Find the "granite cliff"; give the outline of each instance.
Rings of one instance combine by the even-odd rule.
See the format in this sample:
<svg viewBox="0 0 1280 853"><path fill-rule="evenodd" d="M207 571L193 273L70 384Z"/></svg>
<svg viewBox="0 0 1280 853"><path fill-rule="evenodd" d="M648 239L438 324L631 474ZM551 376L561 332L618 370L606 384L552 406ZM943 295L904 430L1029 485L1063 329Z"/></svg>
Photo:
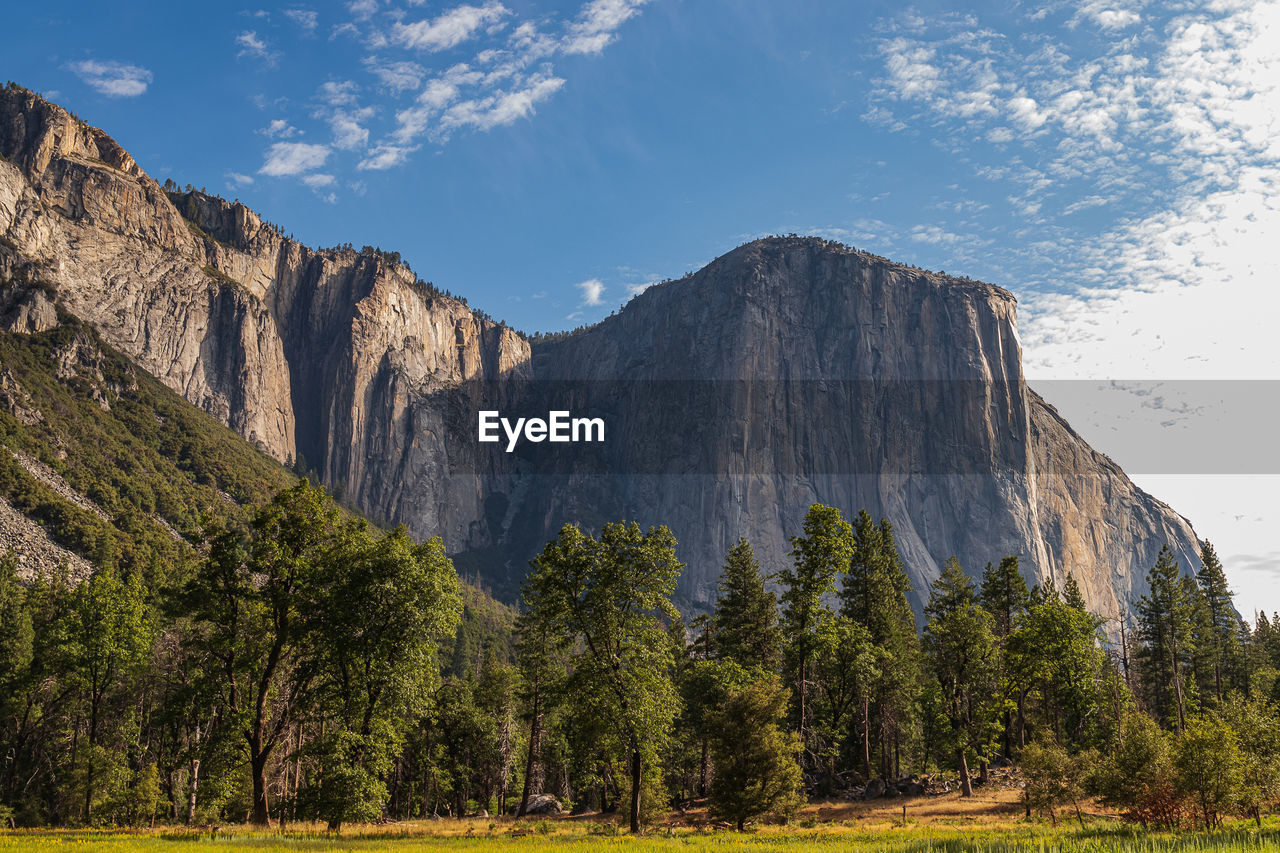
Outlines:
<svg viewBox="0 0 1280 853"><path fill-rule="evenodd" d="M1141 590L1144 572L1167 541L1188 570L1196 565L1197 538L1186 520L1132 484L1120 469L1089 447L1023 380L1013 295L995 286L934 274L811 238L774 238L741 246L690 277L650 288L615 316L580 334L536 344L427 285L386 252L303 247L239 203L158 185L109 137L28 91L10 85L0 96L0 276L45 282L53 293L0 307L7 328L23 332L56 321L49 299L95 327L103 338L174 390L283 462L301 460L347 500L374 518L406 523L417 535L441 534L462 565L506 594L514 593L530 555L566 520L592 524L619 517L672 525L689 566L680 588L685 601L704 606L712 600L722 553L741 534L754 541L765 564L776 568L807 507L815 500L892 519L916 588L924 589L952 553L972 572L1008 553L1020 554L1029 579L1075 575L1096 611L1115 616ZM614 440L584 457L546 463L475 442L475 412L483 404L533 411L555 399L606 411Z"/></svg>

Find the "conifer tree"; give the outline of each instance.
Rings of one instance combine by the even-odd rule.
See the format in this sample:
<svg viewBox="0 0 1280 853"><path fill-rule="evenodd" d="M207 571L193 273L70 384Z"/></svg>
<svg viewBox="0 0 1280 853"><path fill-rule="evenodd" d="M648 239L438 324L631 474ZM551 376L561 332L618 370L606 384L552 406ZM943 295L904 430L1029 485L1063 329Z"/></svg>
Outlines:
<svg viewBox="0 0 1280 853"><path fill-rule="evenodd" d="M988 562L981 581L981 603L994 619L993 630L998 639L1007 637L1014 627L1018 617L1026 608L1029 602L1030 594L1019 568L1018 556L1003 557L997 568Z"/></svg>
<svg viewBox="0 0 1280 853"><path fill-rule="evenodd" d="M914 615L907 598L910 582L898 552L892 524L884 518L877 525L863 509L855 520L853 555L841 590L842 616L865 628L875 649L877 677L873 685L865 723L873 731L880 773L883 777L896 779L900 744L907 729L912 724L918 691L919 647ZM860 755L865 752L866 744L860 744Z"/></svg>
<svg viewBox="0 0 1280 853"><path fill-rule="evenodd" d="M924 631L923 644L930 672L936 681L939 705L948 727L942 734L944 751L953 756L958 766L963 796L972 796L969 768L969 756L985 757L999 729L998 721L1005 704L999 693L998 662L991 616L979 604L972 580L965 575L954 556L945 564L941 575L932 587L930 600L925 609L927 621Z"/></svg>
<svg viewBox="0 0 1280 853"><path fill-rule="evenodd" d="M1001 670L1007 694L1016 697L1017 719L1012 708L1006 710L1003 720L1003 755L1012 759L1015 724L1019 735L1019 747L1023 745L1025 730L1025 702L1029 685L1021 669L1011 664L1007 640L1030 604L1031 596L1019 568L1017 556L1011 555L1001 559L998 567L989 562L984 570L980 590L980 600L983 606L993 617L993 630L1001 657Z"/></svg>
<svg viewBox="0 0 1280 853"><path fill-rule="evenodd" d="M1239 666L1241 654L1239 639L1239 621L1232 605L1232 594L1221 563L1211 543L1205 540L1201 548L1201 566L1196 575L1207 617L1204 634L1198 644L1199 655L1211 669L1214 695L1219 702L1223 699L1225 678Z"/></svg>
<svg viewBox="0 0 1280 853"><path fill-rule="evenodd" d="M818 645L820 631L830 612L823 602L824 597L835 592L835 577L848 568L854 549L852 529L838 509L815 503L806 513L802 536L792 538L793 566L782 571L779 576L784 589L781 598L783 606L782 622L787 642L788 669L794 686L797 726L804 750L809 750L809 710L808 705L810 670L813 655Z"/></svg>
<svg viewBox="0 0 1280 853"><path fill-rule="evenodd" d="M1195 614L1194 583L1182 576L1174 554L1167 545L1162 547L1155 564L1147 574L1148 594L1142 596L1137 605L1142 662L1142 684L1156 716L1183 731L1192 708L1194 697L1194 681L1190 664L1194 653L1193 631Z"/></svg>
<svg viewBox="0 0 1280 853"><path fill-rule="evenodd" d="M1064 586L1063 593L1063 599L1068 606L1082 613L1090 613L1081 589L1075 578L1073 573L1068 573Z"/></svg>
<svg viewBox="0 0 1280 853"><path fill-rule="evenodd" d="M750 544L744 537L728 550L719 585L719 595L712 620L715 652L719 658L736 662L742 667L776 671L781 664L781 634L778 624L776 595L765 587L765 580Z"/></svg>

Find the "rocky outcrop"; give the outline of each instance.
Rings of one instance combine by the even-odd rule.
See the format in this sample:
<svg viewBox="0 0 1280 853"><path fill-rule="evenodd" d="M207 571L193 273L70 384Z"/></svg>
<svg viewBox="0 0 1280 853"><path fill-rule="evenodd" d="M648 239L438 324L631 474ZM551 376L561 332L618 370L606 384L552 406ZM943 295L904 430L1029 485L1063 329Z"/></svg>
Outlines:
<svg viewBox="0 0 1280 853"><path fill-rule="evenodd" d="M1 556L11 552L16 562L19 577L28 579L38 574L62 567L66 569L67 576L74 579L86 578L92 571L92 566L82 557L61 547L52 541L45 529L14 508L6 499L0 497L0 542L3 546Z"/></svg>
<svg viewBox="0 0 1280 853"><path fill-rule="evenodd" d="M748 243L681 281L651 287L617 315L580 334L536 345L433 289L386 252L302 247L239 203L156 185L112 139L25 90L10 85L0 97L0 273L48 283L61 307L96 325L105 339L175 390L284 462L298 459L343 497L376 519L406 523L418 535L442 534L461 567L512 596L532 554L567 520L592 526L621 517L672 525L688 568L679 588L685 602L704 607L713 600L722 554L742 534L751 539L768 570L779 568L808 506L817 501L892 519L920 603L943 561L954 554L971 573L1007 554L1018 554L1030 581L1075 575L1095 610L1116 616L1137 593L1160 545L1171 543L1188 570L1196 565L1197 540L1187 521L1135 487L1115 465L1089 448L1024 382L1013 295L993 285L938 275L815 239L781 238ZM544 445L516 455L475 441L476 412L481 406L543 415L552 402L607 419L609 441L573 454ZM3 314L10 328L35 328L48 320L51 305L28 302ZM12 388L3 397L11 408L23 404Z"/></svg>
<svg viewBox="0 0 1280 853"><path fill-rule="evenodd" d="M416 532L445 532L462 543L483 541L483 531L471 530L484 502L482 491L447 489L449 464L429 435L439 431L438 411L420 402L434 392L474 380L528 370L528 344L508 328L476 316L464 303L437 293L392 258L376 251L314 250L294 242L242 205L195 192L161 188L108 136L32 93L12 84L0 93L0 271L51 285L64 308L95 325L104 338L173 389L284 463L298 461L375 518L411 521ZM28 311L5 323L37 327Z"/></svg>

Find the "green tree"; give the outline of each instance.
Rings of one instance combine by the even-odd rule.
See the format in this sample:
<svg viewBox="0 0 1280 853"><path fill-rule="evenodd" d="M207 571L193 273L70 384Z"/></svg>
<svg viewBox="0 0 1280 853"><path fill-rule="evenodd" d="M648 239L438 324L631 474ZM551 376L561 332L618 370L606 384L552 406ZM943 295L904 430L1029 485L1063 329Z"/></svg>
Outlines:
<svg viewBox="0 0 1280 853"><path fill-rule="evenodd" d="M798 762L801 746L797 735L785 732L781 724L786 714L788 698L777 677L771 673L741 688L731 689L718 710L711 714L711 748L716 770L710 793L711 813L731 822L741 831L751 818L768 813L789 817L801 804L801 772Z"/></svg>
<svg viewBox="0 0 1280 853"><path fill-rule="evenodd" d="M344 528L335 505L323 490L304 481L279 493L255 514L246 544L237 530L221 528L210 532L210 549L185 594L191 617L201 626L203 641L214 664L222 702L233 730L244 741L252 786L252 821L262 826L270 822L266 775L267 763L287 735L291 721L312 703L326 648L322 621L322 578L333 571L325 563L343 551Z"/></svg>
<svg viewBox="0 0 1280 853"><path fill-rule="evenodd" d="M11 809L19 777L19 755L27 727L22 724L29 718L30 699L27 688L32 679L32 666L35 649L35 630L26 590L17 575L18 563L12 552L7 552L0 560L0 750L12 750L3 770L4 776L0 802Z"/></svg>
<svg viewBox="0 0 1280 853"><path fill-rule="evenodd" d="M1081 589L1073 574L1069 572L1065 581L1063 591L1063 599L1068 606L1082 613L1089 613L1088 607Z"/></svg>
<svg viewBox="0 0 1280 853"><path fill-rule="evenodd" d="M575 640L571 690L584 706L590 703L613 721L629 763L630 831L640 832L643 791L647 766L656 764L676 710L676 696L671 676L675 652L664 624L680 617L670 599L683 566L675 556L675 539L666 527L651 528L644 534L636 523L607 523L598 541L569 524L533 561L534 584L560 602L552 610L565 616L564 632Z"/></svg>
<svg viewBox="0 0 1280 853"><path fill-rule="evenodd" d="M993 630L1000 653L1006 693L1016 697L1016 721L1013 708L1006 710L1003 721L1003 753L1006 758L1013 758L1013 737L1016 723L1019 745L1023 745L1025 734L1025 704L1028 687L1010 660L1011 654L1008 639L1030 603L1030 594L1018 565L1018 557L1010 555L1003 558L997 567L989 562L983 572L980 589L980 604L993 616Z"/></svg>
<svg viewBox="0 0 1280 853"><path fill-rule="evenodd" d="M526 578L522 593L523 609L516 621L517 647L517 663L520 675L519 690L523 713L528 725L523 788L516 816L524 817L531 796L543 790L544 769L542 757L547 717L561 693L567 673L567 653L571 638L564 629L569 620L568 601L560 594L557 579L550 571L533 571Z"/></svg>
<svg viewBox="0 0 1280 853"><path fill-rule="evenodd" d="M57 646L58 667L64 673L71 691L79 697L85 716L85 751L78 777L82 779L82 819L90 824L96 795L100 794L99 779L119 766L120 754L103 748L101 741L103 715L109 694L128 683L151 649L153 627L143 588L137 574L122 580L112 568L102 568L73 590L70 609L59 626Z"/></svg>
<svg viewBox="0 0 1280 853"><path fill-rule="evenodd" d="M802 744L807 754L811 746L809 739L809 698L811 660L819 641L819 631L828 610L822 599L835 592L835 577L847 568L853 555L853 530L838 509L815 503L807 512L803 526L803 536L791 538L793 566L780 572L779 578L783 588L781 599L783 607L782 624L787 643L788 668L795 687L796 718Z"/></svg>
<svg viewBox="0 0 1280 853"><path fill-rule="evenodd" d="M998 639L1003 639L1013 631L1018 619L1028 606L1030 594L1020 570L1018 556L1005 556L996 568L988 562L981 581L980 603L993 617L993 632Z"/></svg>
<svg viewBox="0 0 1280 853"><path fill-rule="evenodd" d="M930 670L937 683L940 705L947 724L942 736L945 748L957 762L963 796L972 796L968 756L975 754L981 759L987 756L993 738L998 734L998 720L1006 705L999 693L999 668L991 617L978 603L973 584L954 557L945 564L941 575L933 585L925 613L927 619L922 642Z"/></svg>
<svg viewBox="0 0 1280 853"><path fill-rule="evenodd" d="M1244 761L1237 734L1231 726L1221 719L1213 716L1200 716L1191 719L1178 740L1174 760L1179 791L1195 800L1206 829L1220 825L1222 815L1233 810L1239 798L1244 779Z"/></svg>
<svg viewBox="0 0 1280 853"><path fill-rule="evenodd" d="M1280 719L1274 707L1261 700L1246 700L1235 694L1228 697L1218 711L1222 719L1236 734L1241 756L1241 778L1237 801L1238 808L1243 813L1253 817L1261 828L1263 810L1270 810L1280 798Z"/></svg>
<svg viewBox="0 0 1280 853"><path fill-rule="evenodd" d="M1182 730L1193 707L1194 691L1191 663L1194 651L1193 630L1195 622L1194 583L1182 576L1174 554L1166 545L1160 551L1156 563L1147 574L1148 592L1138 601L1139 634L1142 644L1142 682L1156 716Z"/></svg>
<svg viewBox="0 0 1280 853"><path fill-rule="evenodd" d="M1083 828L1083 820L1079 808L1079 800L1082 796L1083 762L1073 758L1065 748L1049 738L1038 738L1026 746L1021 756L1020 766L1026 782L1022 797L1029 817L1034 810L1048 812L1055 826L1057 822L1056 809L1068 804L1074 805L1077 818Z"/></svg>
<svg viewBox="0 0 1280 853"><path fill-rule="evenodd" d="M1076 747L1084 746L1096 739L1091 728L1099 723L1099 689L1106 661L1098 642L1096 618L1063 600L1052 588L1028 608L1006 642L1006 660L1011 677L1027 691L1027 701L1034 701L1042 717L1058 740Z"/></svg>
<svg viewBox="0 0 1280 853"><path fill-rule="evenodd" d="M836 773L842 760L851 759L861 764L865 778L870 778L872 729L871 706L873 693L885 666L889 664L883 648L873 644L867 627L844 616L832 616L824 619L813 658L814 696L813 754L827 778L827 785L834 787Z"/></svg>
<svg viewBox="0 0 1280 853"><path fill-rule="evenodd" d="M1207 539L1201 545L1201 566L1196 575L1207 617L1207 623L1196 645L1199 658L1212 675L1212 689L1215 697L1220 703L1225 696L1224 681L1237 672L1242 658L1238 617L1232 604L1233 596L1220 561L1211 543Z"/></svg>
<svg viewBox="0 0 1280 853"><path fill-rule="evenodd" d="M765 580L748 540L741 538L727 552L718 588L719 592L712 620L715 651L720 658L731 660L746 668L756 667L765 670L776 670L781 662L781 634L778 624L776 595L765 587Z"/></svg>
<svg viewBox="0 0 1280 853"><path fill-rule="evenodd" d="M1099 764L1091 781L1092 789L1108 807L1119 809L1130 819L1147 825L1176 826L1182 815L1182 796L1177 787L1169 736L1145 713L1133 711L1122 720L1117 741Z"/></svg>
<svg viewBox="0 0 1280 853"><path fill-rule="evenodd" d="M311 633L321 655L317 701L327 704L333 722L326 733L334 745L324 749L322 815L335 830L346 820L368 819L371 802L377 806L386 798L382 778L402 744L406 730L425 714L438 677L437 645L456 631L462 609L457 576L439 537L415 545L403 526L386 535L371 535L364 523L345 524L331 553L321 562L315 581L316 610L304 616L313 622Z"/></svg>
<svg viewBox="0 0 1280 853"><path fill-rule="evenodd" d="M878 754L879 775L888 779L898 777L900 744L914 720L919 688L919 645L914 615L908 600L911 585L898 551L891 523L883 517L877 525L864 509L855 520L853 553L841 591L843 616L866 628L875 650L877 675L865 708L863 756L868 762L873 751ZM870 769L864 766L864 771L869 777Z"/></svg>

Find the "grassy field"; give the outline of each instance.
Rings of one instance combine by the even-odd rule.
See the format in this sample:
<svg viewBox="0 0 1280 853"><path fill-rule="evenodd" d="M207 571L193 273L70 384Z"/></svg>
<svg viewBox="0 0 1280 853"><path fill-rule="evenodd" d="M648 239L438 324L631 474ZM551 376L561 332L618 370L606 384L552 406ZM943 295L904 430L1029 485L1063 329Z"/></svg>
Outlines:
<svg viewBox="0 0 1280 853"><path fill-rule="evenodd" d="M956 853L975 850L990 853L1045 853L1099 851L1139 852L1280 850L1280 823L1268 820L1261 831L1242 823L1215 832L1148 833L1105 815L1085 814L1083 827L1073 818L1055 827L1045 820L1024 821L1013 791L996 791L964 801L956 795L909 800L904 825L901 802L813 804L787 826L764 826L742 834L711 826L701 811L679 816L640 839L623 834L615 821L594 816L516 822L509 819L441 820L349 827L336 837L317 826L292 826L286 831L261 831L239 826L197 830L169 829L111 832L43 830L0 832L0 853L56 848L119 851L285 851L392 850L399 851L473 850L496 851L584 851L607 850L646 851L850 851L854 853Z"/></svg>

